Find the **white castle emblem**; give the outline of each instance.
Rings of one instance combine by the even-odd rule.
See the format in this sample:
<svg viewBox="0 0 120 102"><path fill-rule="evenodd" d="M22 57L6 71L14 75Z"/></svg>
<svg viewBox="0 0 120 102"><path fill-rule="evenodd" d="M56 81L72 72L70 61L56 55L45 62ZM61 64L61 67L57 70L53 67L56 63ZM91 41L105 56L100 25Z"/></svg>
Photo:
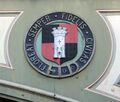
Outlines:
<svg viewBox="0 0 120 102"><path fill-rule="evenodd" d="M52 35L53 33L54 39L54 58L65 58L65 37L67 33L66 28L64 27L59 27L57 28L53 28Z"/></svg>

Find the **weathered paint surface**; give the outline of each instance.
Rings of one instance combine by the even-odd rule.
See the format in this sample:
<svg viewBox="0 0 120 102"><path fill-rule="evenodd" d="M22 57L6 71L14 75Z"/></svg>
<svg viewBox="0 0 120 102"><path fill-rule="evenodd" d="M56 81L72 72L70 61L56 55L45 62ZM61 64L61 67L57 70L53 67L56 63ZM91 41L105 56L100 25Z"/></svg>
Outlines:
<svg viewBox="0 0 120 102"><path fill-rule="evenodd" d="M58 99L65 99L67 100L74 99L73 102L102 102L117 102L116 100L85 90L85 88L96 80L104 71L106 67L111 56L111 50L112 45L110 33L106 25L99 15L97 14L96 10L101 9L103 9L108 10L106 9L116 10L120 9L120 1L110 0L0 0L0 11L23 11L23 13L14 25L10 34L8 47L11 63L14 69L13 70L2 67L0 69L0 93L2 93L0 96L9 97L11 96L12 99L17 100L21 102L22 100L26 101L41 102L59 102ZM44 15L48 14L52 12L56 12L57 11L63 11L72 13L80 17L88 24L92 31L95 37L96 41L96 49L95 54L91 62L87 67L87 68L78 74L74 76L68 78L62 79L55 79L46 77L42 75L33 69L29 64L26 59L24 52L24 40L27 33L30 27L36 20ZM45 95L48 92L49 95ZM3 82L4 80L8 82ZM31 88L32 86L33 90L29 88ZM41 95L43 91L43 93L45 94ZM13 85L13 83L16 83L16 84ZM9 84L11 85L6 85ZM24 87L27 86L29 87ZM54 97L56 98L51 98Z"/></svg>

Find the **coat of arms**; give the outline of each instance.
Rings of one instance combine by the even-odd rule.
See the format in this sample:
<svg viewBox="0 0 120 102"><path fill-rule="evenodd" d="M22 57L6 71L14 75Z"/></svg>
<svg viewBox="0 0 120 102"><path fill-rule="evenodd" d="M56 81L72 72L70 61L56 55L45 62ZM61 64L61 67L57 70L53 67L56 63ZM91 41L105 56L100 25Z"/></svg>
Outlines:
<svg viewBox="0 0 120 102"><path fill-rule="evenodd" d="M77 36L78 34L77 25L73 24L61 24L59 25L46 25L42 30L42 54L47 60L52 61L60 65L61 64L72 59L76 56L77 52L77 43L78 39L77 41L78 36Z"/></svg>
<svg viewBox="0 0 120 102"><path fill-rule="evenodd" d="M77 73L84 69L88 65L91 60L94 53L95 45L95 43L93 35L89 27L82 19L75 15L70 13L62 12L54 12L56 13L51 13L40 18L33 24L29 30L25 39L25 54L27 58L28 61L32 67L42 74L51 77L58 78L62 78L70 76L72 76Z"/></svg>

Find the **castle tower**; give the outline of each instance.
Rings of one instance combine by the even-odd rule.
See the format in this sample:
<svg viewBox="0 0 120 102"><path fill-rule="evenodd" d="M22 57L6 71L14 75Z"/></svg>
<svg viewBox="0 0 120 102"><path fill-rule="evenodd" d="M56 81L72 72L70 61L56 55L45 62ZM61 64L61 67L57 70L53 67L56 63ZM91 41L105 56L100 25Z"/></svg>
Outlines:
<svg viewBox="0 0 120 102"><path fill-rule="evenodd" d="M54 39L54 58L65 58L65 37L67 33L66 28L64 27L59 27L57 28L53 28L52 35L53 33Z"/></svg>

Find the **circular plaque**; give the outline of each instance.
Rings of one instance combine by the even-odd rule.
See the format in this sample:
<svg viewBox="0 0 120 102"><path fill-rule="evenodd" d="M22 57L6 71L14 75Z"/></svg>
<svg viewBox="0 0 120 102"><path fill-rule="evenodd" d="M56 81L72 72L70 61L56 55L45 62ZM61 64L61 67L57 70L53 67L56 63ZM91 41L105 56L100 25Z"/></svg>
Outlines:
<svg viewBox="0 0 120 102"><path fill-rule="evenodd" d="M28 61L32 67L42 74L47 76L50 77L58 78L62 78L74 75L82 70L88 65L91 60L94 53L95 45L95 43L93 35L89 27L82 19L75 15L70 13L62 12L54 12L56 13L51 13L44 16L38 19L30 28L26 36L25 41L25 53Z"/></svg>

